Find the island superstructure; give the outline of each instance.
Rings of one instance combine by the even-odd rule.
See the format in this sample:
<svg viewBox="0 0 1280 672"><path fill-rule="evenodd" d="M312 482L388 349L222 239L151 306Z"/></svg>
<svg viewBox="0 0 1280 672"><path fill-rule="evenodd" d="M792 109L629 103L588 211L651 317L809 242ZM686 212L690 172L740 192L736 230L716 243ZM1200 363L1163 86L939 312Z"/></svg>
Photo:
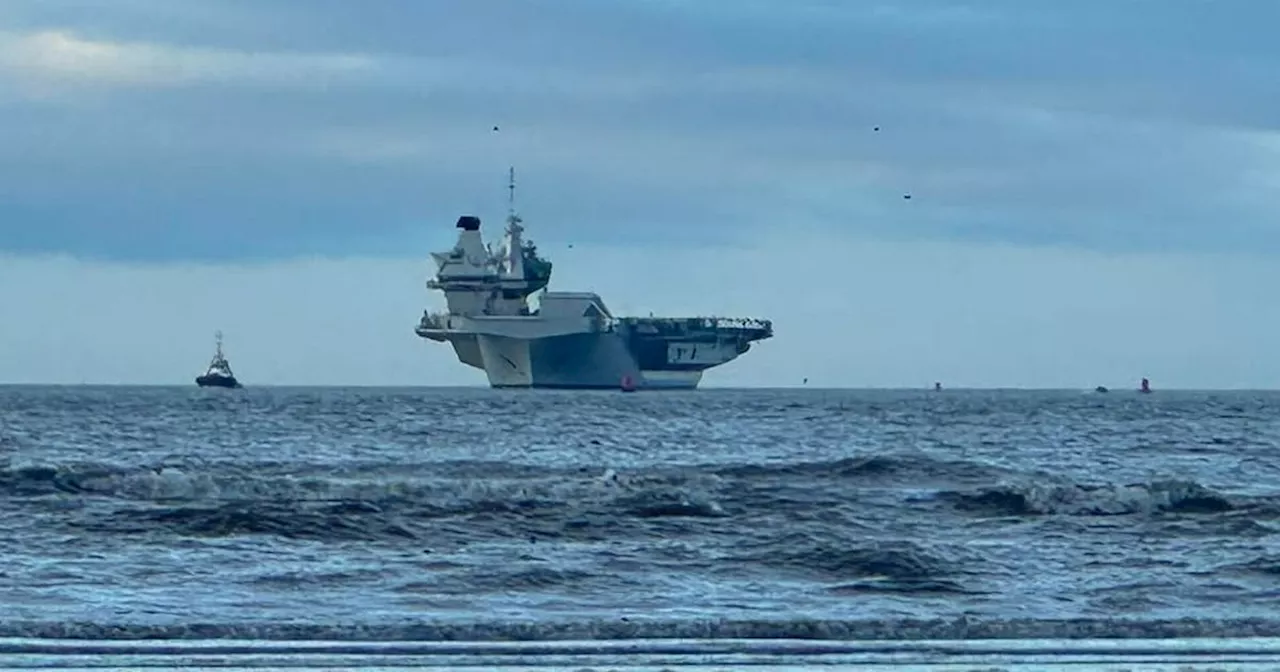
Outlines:
<svg viewBox="0 0 1280 672"><path fill-rule="evenodd" d="M524 227L514 208L514 168L508 186L512 197L504 235L496 250L482 240L480 218L468 214L457 219L458 238L453 250L431 254L438 270L426 287L444 292L448 310L441 313L425 312L415 332L422 338L452 345L460 362L484 371L492 387L585 389L631 387L642 389L696 389L705 370L727 363L747 352L753 342L773 337L772 322L760 319L707 317L615 317L598 294L590 292L548 291L553 264L538 255L535 244L523 238Z"/></svg>

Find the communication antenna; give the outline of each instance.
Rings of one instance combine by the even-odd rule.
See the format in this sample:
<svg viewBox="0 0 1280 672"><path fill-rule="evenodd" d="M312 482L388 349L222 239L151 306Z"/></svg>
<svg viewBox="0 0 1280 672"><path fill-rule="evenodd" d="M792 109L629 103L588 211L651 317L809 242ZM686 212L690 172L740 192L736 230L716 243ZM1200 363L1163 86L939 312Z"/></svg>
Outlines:
<svg viewBox="0 0 1280 672"><path fill-rule="evenodd" d="M514 167L509 167L509 180L508 184L509 196L509 201L508 222L520 222L520 218L516 214L514 203L514 198L516 185L515 182L515 171Z"/></svg>

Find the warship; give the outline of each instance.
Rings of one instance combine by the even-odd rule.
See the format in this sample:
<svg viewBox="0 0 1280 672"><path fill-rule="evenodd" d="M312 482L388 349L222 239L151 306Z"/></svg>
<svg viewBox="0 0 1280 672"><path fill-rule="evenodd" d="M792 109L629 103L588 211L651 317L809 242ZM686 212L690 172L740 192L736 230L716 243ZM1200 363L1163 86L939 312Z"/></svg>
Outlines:
<svg viewBox="0 0 1280 672"><path fill-rule="evenodd" d="M515 171L509 170L509 206L504 236L496 249L482 240L480 218L468 214L457 219L458 241L451 251L430 253L438 269L426 287L443 292L448 308L443 312L425 311L415 331L418 336L435 342L451 344L460 362L484 371L492 388L619 389L695 389L706 370L730 362L748 351L753 343L773 336L772 322L764 319L711 317L615 317L599 295L591 292L549 291L553 263L539 255L533 242L523 238L524 226L514 207Z"/></svg>

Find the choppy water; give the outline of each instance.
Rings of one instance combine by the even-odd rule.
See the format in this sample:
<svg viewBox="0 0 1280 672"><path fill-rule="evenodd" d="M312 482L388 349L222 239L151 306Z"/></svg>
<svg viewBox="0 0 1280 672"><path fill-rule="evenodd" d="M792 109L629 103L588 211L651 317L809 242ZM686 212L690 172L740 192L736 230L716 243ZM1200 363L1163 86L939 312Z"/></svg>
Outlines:
<svg viewBox="0 0 1280 672"><path fill-rule="evenodd" d="M1155 622L1184 637L1229 619L1256 619L1234 627L1280 635L1272 619L1280 592L1280 395L1263 393L907 392L724 390L660 393L325 389L46 388L0 387L0 635L48 634L73 628L186 635L282 632L315 636L337 628L423 639L627 636L869 636L914 622L921 637L950 633L1005 636L1016 622L1027 636L1060 636L1034 623L1067 623L1103 635L1120 619Z"/></svg>

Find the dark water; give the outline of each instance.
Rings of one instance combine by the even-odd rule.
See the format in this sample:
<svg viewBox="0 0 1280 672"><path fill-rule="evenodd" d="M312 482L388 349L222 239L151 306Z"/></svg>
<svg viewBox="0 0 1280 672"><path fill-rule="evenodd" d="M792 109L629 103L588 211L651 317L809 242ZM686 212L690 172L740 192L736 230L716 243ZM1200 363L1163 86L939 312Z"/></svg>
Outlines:
<svg viewBox="0 0 1280 672"><path fill-rule="evenodd" d="M201 624L203 634L272 628L418 628L417 635L451 638L504 627L508 637L804 634L911 621L926 629L1025 628L1029 636L1055 636L1034 623L1164 622L1183 636L1221 620L1273 618L1280 593L1280 395L1263 393L907 392L725 390L661 393L328 389L22 388L0 388L0 550L0 625L50 630L71 622L136 628Z"/></svg>

